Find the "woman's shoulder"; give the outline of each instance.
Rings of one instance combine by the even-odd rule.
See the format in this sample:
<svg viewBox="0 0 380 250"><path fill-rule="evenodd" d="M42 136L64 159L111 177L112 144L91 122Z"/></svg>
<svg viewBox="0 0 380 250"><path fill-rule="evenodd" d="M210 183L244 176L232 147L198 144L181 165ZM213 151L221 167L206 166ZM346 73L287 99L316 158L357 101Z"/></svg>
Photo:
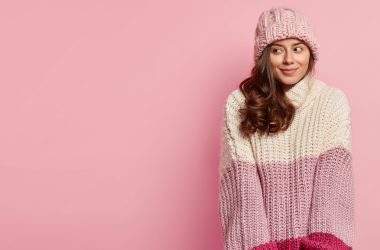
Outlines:
<svg viewBox="0 0 380 250"><path fill-rule="evenodd" d="M328 94L333 96L336 97L340 97L345 96L345 94L344 90L340 87L334 86L328 83L323 80L319 79L315 79L316 83L322 87L320 87L322 91L324 94Z"/></svg>
<svg viewBox="0 0 380 250"><path fill-rule="evenodd" d="M232 90L228 93L226 100L226 103L240 103L238 104L244 103L245 99L244 95L240 89L241 88L236 88Z"/></svg>
<svg viewBox="0 0 380 250"><path fill-rule="evenodd" d="M230 111L234 110L236 111L241 108L242 108L245 103L245 97L243 93L241 92L240 88L235 88L228 93L224 103L225 105L225 109L226 111Z"/></svg>
<svg viewBox="0 0 380 250"><path fill-rule="evenodd" d="M349 100L345 91L341 87L333 86L329 84L324 81L317 79L315 80L317 85L320 90L320 99L321 103L325 106L326 110L326 111L336 113L342 111L346 111L346 112L350 110L350 105Z"/></svg>

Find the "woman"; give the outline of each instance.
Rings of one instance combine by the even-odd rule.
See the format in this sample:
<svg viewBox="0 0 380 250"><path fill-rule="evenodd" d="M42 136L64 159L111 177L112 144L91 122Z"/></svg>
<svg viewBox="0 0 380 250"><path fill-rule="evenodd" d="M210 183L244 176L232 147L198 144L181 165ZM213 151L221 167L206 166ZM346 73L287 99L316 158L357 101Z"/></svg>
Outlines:
<svg viewBox="0 0 380 250"><path fill-rule="evenodd" d="M352 168L350 106L345 93L340 89L329 85L315 78L314 67L319 55L318 45L314 36L310 22L305 16L290 8L281 7L270 9L261 13L255 33L255 64L250 77L244 80L237 89L233 90L226 99L223 119L220 170L220 216L224 239L225 249L352 249L354 230L353 181Z"/></svg>

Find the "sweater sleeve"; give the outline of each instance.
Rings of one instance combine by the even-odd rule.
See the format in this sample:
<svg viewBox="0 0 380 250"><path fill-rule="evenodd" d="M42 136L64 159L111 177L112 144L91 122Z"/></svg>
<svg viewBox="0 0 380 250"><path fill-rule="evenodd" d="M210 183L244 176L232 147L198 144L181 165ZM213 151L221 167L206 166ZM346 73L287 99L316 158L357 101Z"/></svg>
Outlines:
<svg viewBox="0 0 380 250"><path fill-rule="evenodd" d="M301 243L305 249L352 249L353 238L354 234L354 203L352 157L350 107L347 96L338 88L337 95L333 97L333 101L327 116L326 126L323 137L323 149L318 159L315 170L313 192L309 221L309 233L307 237L303 239Z"/></svg>
<svg viewBox="0 0 380 250"><path fill-rule="evenodd" d="M220 197L219 195L220 216L224 242L224 249L229 250L277 249L276 245L270 241L270 236L267 219L264 207L262 191L260 180L253 155L251 144L249 139L243 138L238 128L240 121L239 110L241 101L238 101L237 95L242 93L235 91L229 95L225 104L222 124L221 128L221 148L219 168L220 172Z"/></svg>

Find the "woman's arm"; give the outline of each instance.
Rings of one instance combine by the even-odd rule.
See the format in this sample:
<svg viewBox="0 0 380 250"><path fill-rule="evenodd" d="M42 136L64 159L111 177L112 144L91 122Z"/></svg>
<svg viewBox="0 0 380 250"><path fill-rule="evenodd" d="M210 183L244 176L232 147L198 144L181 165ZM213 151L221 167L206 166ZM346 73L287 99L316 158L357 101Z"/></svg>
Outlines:
<svg viewBox="0 0 380 250"><path fill-rule="evenodd" d="M224 249L233 250L269 249L277 249L276 244L270 242L270 236L268 228L268 224L263 202L261 185L249 139L243 138L238 128L240 122L240 118L238 110L241 106L242 101L238 101L240 93L235 90L229 95L225 104L222 126L221 137L220 172L220 216L224 240Z"/></svg>
<svg viewBox="0 0 380 250"><path fill-rule="evenodd" d="M347 97L339 88L337 94L329 110L330 111L325 122L326 126L322 153L319 157L315 171L313 194L309 220L309 235L301 243L305 249L352 249L354 233L354 204L352 157L350 106Z"/></svg>

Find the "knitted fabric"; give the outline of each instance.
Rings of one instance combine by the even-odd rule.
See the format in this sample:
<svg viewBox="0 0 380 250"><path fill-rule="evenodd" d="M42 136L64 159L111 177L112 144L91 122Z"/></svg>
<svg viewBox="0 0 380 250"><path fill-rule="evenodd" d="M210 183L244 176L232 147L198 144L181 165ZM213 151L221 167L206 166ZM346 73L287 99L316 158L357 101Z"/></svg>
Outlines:
<svg viewBox="0 0 380 250"><path fill-rule="evenodd" d="M220 218L226 250L283 249L352 249L354 233L354 220L352 161L350 109L348 100L343 90L328 85L309 74L288 91L286 95L296 108L295 118L287 130L270 136L266 135L260 136L256 133L247 138L243 137L238 128L241 120L238 109L244 106L244 97L238 88L233 90L226 99L223 119L220 155Z"/></svg>
<svg viewBox="0 0 380 250"><path fill-rule="evenodd" d="M258 22L255 32L254 61L257 62L266 46L275 41L290 38L296 38L305 42L310 49L316 62L319 58L319 46L313 31L312 24L308 18L297 11L286 7L279 7L275 8L272 8L263 12L260 16Z"/></svg>

